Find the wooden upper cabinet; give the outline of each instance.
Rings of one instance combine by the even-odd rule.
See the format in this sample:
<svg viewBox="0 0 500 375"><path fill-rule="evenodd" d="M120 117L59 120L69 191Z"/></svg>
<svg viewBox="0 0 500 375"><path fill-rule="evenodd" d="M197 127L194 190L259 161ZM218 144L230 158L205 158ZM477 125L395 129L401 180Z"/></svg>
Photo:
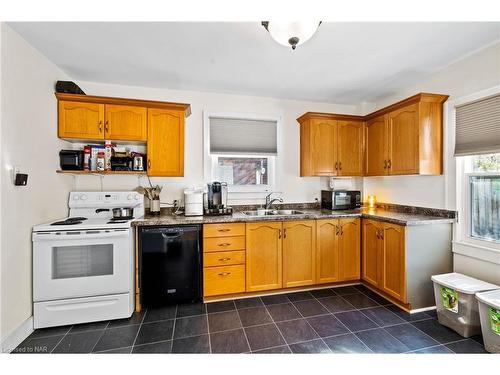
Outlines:
<svg viewBox="0 0 500 375"><path fill-rule="evenodd" d="M313 220L306 220L304 221L287 221L283 223L283 287L295 287L307 285L315 284L316 261L315 257L316 253L316 222Z"/></svg>
<svg viewBox="0 0 500 375"><path fill-rule="evenodd" d="M387 153L388 155L387 146L387 116L382 115L366 122L366 157L365 159L366 163L365 170L367 176L378 176L387 174Z"/></svg>
<svg viewBox="0 0 500 375"><path fill-rule="evenodd" d="M362 176L364 171L364 124L360 121L337 121L337 140L336 144L337 154L337 175L342 176Z"/></svg>
<svg viewBox="0 0 500 375"><path fill-rule="evenodd" d="M338 219L325 219L317 221L316 236L316 283L330 283L339 281L339 264L338 247L337 243L338 239L337 235L338 231Z"/></svg>
<svg viewBox="0 0 500 375"><path fill-rule="evenodd" d="M336 146L337 134L336 121L332 120L315 120L311 120L311 130L312 164L312 173L317 176L331 176L337 174L335 166L337 156L336 155Z"/></svg>
<svg viewBox="0 0 500 375"><path fill-rule="evenodd" d="M148 176L184 176L184 113L180 111L176 111L159 109L148 109L148 133L147 140Z"/></svg>
<svg viewBox="0 0 500 375"><path fill-rule="evenodd" d="M419 133L418 104L414 104L389 113L388 118L388 157L387 166L388 174L392 175L419 174Z"/></svg>
<svg viewBox="0 0 500 375"><path fill-rule="evenodd" d="M246 223L246 292L270 290L282 288L282 243L283 227L282 222L268 222Z"/></svg>
<svg viewBox="0 0 500 375"><path fill-rule="evenodd" d="M379 285L381 269L381 248L382 244L380 240L380 233L383 227L381 223L369 220L363 220L362 251L362 279L372 285L378 287Z"/></svg>
<svg viewBox="0 0 500 375"><path fill-rule="evenodd" d="M339 257L339 277L340 281L357 280L360 278L360 253L361 231L361 220L358 218L347 218L343 219L339 219L338 251Z"/></svg>
<svg viewBox="0 0 500 375"><path fill-rule="evenodd" d="M382 235L381 268L381 272L379 286L386 293L401 301L406 303L406 281L405 277L406 273L405 258L405 227L398 225L384 223Z"/></svg>
<svg viewBox="0 0 500 375"><path fill-rule="evenodd" d="M67 101L59 101L58 106L58 136L61 138L88 139L104 139L104 104Z"/></svg>
<svg viewBox="0 0 500 375"><path fill-rule="evenodd" d="M143 107L119 105L105 105L105 139L114 140L118 140L143 141L147 141L147 108Z"/></svg>

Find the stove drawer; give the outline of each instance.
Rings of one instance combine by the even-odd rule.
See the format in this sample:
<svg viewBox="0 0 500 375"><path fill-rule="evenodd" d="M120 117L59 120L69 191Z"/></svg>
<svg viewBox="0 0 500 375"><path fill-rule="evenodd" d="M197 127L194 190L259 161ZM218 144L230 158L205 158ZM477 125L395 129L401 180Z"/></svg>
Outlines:
<svg viewBox="0 0 500 375"><path fill-rule="evenodd" d="M130 317L133 312L133 295L129 293L94 297L79 298L64 300L41 302L34 303L34 329L48 327L59 326L101 321L113 319L126 318Z"/></svg>

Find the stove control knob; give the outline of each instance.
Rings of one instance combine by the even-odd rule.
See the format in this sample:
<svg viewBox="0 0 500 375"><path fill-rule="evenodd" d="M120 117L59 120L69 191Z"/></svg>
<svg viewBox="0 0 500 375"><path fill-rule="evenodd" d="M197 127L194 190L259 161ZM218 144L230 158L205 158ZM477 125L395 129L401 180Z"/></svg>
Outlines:
<svg viewBox="0 0 500 375"><path fill-rule="evenodd" d="M73 195L73 200L79 200L79 196L77 195Z"/></svg>
<svg viewBox="0 0 500 375"><path fill-rule="evenodd" d="M127 199L128 200L132 200L132 194L128 194Z"/></svg>
<svg viewBox="0 0 500 375"><path fill-rule="evenodd" d="M87 199L87 196L85 194L81 194L80 196L80 200L84 200L83 201Z"/></svg>
<svg viewBox="0 0 500 375"><path fill-rule="evenodd" d="M134 200L139 200L139 196L137 195L135 195L133 196Z"/></svg>

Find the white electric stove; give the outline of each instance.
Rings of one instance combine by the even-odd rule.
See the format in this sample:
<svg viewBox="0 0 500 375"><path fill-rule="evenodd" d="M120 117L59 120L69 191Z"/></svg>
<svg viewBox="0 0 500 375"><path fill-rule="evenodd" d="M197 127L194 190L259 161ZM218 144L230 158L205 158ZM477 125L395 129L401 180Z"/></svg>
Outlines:
<svg viewBox="0 0 500 375"><path fill-rule="evenodd" d="M134 309L134 235L131 225L131 221L144 215L144 197L136 192L71 192L69 199L69 217L52 222L35 226L33 230L33 280L34 328L39 328L130 317ZM113 220L112 208L133 207L133 217Z"/></svg>

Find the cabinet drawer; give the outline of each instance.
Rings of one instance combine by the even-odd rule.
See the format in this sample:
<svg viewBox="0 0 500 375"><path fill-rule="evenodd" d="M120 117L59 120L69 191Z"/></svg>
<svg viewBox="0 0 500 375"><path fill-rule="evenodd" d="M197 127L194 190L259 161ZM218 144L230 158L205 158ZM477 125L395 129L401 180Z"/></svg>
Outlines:
<svg viewBox="0 0 500 375"><path fill-rule="evenodd" d="M245 236L236 236L234 237L207 238L204 239L204 252L217 252L224 251L241 250L245 250Z"/></svg>
<svg viewBox="0 0 500 375"><path fill-rule="evenodd" d="M217 237L238 236L245 235L245 223L229 223L225 224L208 224L204 225L204 237Z"/></svg>
<svg viewBox="0 0 500 375"><path fill-rule="evenodd" d="M203 258L204 262L204 267L222 266L227 265L245 264L245 251L227 251L223 252L213 252L205 253Z"/></svg>
<svg viewBox="0 0 500 375"><path fill-rule="evenodd" d="M206 268L203 270L204 276L204 297L211 296L245 292L245 265L236 265L234 266L227 266Z"/></svg>

